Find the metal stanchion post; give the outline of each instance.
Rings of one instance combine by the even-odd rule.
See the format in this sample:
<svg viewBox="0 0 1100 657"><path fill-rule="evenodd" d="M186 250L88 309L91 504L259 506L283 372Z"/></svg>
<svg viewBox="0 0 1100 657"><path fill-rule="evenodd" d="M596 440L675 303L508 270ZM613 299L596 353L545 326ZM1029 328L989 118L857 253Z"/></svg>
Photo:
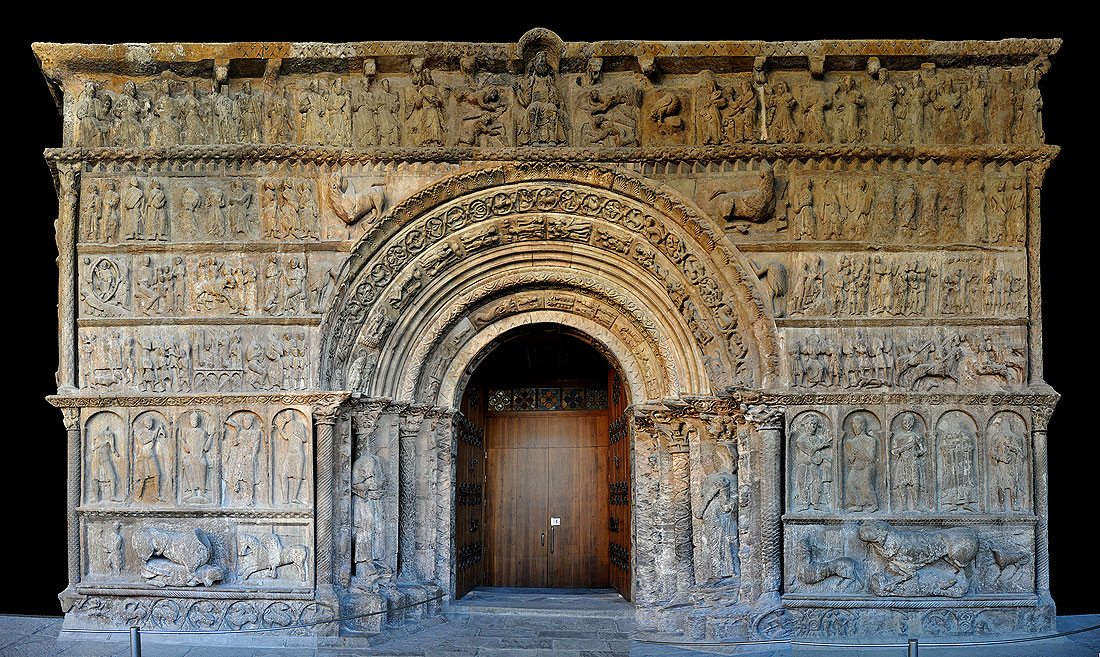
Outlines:
<svg viewBox="0 0 1100 657"><path fill-rule="evenodd" d="M908 657L918 657L918 640L911 637L908 641Z"/></svg>
<svg viewBox="0 0 1100 657"><path fill-rule="evenodd" d="M140 629L136 626L130 627L130 653L131 657L141 657L141 646Z"/></svg>

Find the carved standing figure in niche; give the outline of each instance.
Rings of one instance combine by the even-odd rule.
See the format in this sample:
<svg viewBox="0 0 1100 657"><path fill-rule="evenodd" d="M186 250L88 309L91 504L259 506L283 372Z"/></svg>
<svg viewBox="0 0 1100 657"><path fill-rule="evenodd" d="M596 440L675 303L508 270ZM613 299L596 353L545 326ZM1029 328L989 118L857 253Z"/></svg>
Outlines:
<svg viewBox="0 0 1100 657"><path fill-rule="evenodd" d="M180 432L180 447L182 454L182 484L184 501L199 502L211 502L207 483L210 464L208 456L212 446L214 436L202 427L202 417L196 410L188 414L189 426Z"/></svg>
<svg viewBox="0 0 1100 657"><path fill-rule="evenodd" d="M524 83L514 83L515 97L522 111L517 133L517 145L554 145L565 144L567 140L567 130L564 114L564 101L558 88L555 72L549 62L545 51L538 51L528 66Z"/></svg>
<svg viewBox="0 0 1100 657"><path fill-rule="evenodd" d="M118 191L115 180L108 180L102 199L102 242L107 243L117 242L121 225L120 207L122 198Z"/></svg>
<svg viewBox="0 0 1100 657"><path fill-rule="evenodd" d="M135 488L134 495L136 499L141 500L146 496L146 487L151 483L156 495L156 499L161 502L167 502L162 493L164 473L159 452L166 439L165 429L162 424L151 415L146 415L134 428L134 482Z"/></svg>
<svg viewBox="0 0 1100 657"><path fill-rule="evenodd" d="M90 183L81 204L80 229L81 241L88 242L102 242L102 237L100 223L102 215L102 198L99 193L98 186L94 183Z"/></svg>
<svg viewBox="0 0 1100 657"><path fill-rule="evenodd" d="M848 511L871 512L878 510L878 499L875 484L878 442L870 428L865 417L857 415L852 418L850 431L845 439L844 454L847 467L845 479L845 506Z"/></svg>
<svg viewBox="0 0 1100 657"><path fill-rule="evenodd" d="M113 108L113 113L116 120L114 143L119 146L132 147L141 147L146 145L145 133L143 123L149 109L149 101L139 95L134 80L127 80L121 93L116 97Z"/></svg>
<svg viewBox="0 0 1100 657"><path fill-rule="evenodd" d="M833 480L833 463L831 453L833 439L827 432L821 417L816 414L808 414L793 437L796 454L795 476L799 502L798 511L814 510L823 511L829 509L828 486Z"/></svg>
<svg viewBox="0 0 1100 657"><path fill-rule="evenodd" d="M229 452L228 463L228 483L238 501L248 500L248 506L255 506L256 490L259 480L260 455L262 443L262 431L256 427L254 415L245 413L240 425L236 430Z"/></svg>
<svg viewBox="0 0 1100 657"><path fill-rule="evenodd" d="M400 103L398 95L390 91L390 82L388 78L383 78L379 84L379 88L375 93L374 120L378 127L379 145L384 146L395 146L399 144L400 133L398 120Z"/></svg>
<svg viewBox="0 0 1100 657"><path fill-rule="evenodd" d="M90 447L91 457L91 477L96 503L104 500L104 486L109 492L109 500L114 501L120 501L118 494L119 477L118 472L118 465L121 458L118 448L116 435L108 425L99 433L93 436Z"/></svg>
<svg viewBox="0 0 1100 657"><path fill-rule="evenodd" d="M864 97L851 76L845 76L842 80L834 95L834 117L833 134L836 141L843 143L850 143L859 141L862 137L863 133L860 123L860 112L865 103Z"/></svg>
<svg viewBox="0 0 1100 657"><path fill-rule="evenodd" d="M235 238L241 235L246 235L249 231L249 211L252 200L252 194L244 186L243 182L239 177L232 182L228 203L228 237Z"/></svg>
<svg viewBox="0 0 1100 657"><path fill-rule="evenodd" d="M385 463L380 457L372 453L369 446L364 445L359 456L352 465L352 486L355 532L354 552L355 576L369 584L372 579L386 570L385 529L385 515L384 500L386 484Z"/></svg>
<svg viewBox="0 0 1100 657"><path fill-rule="evenodd" d="M1026 451L1023 437L1016 432L1013 421L1004 417L996 417L992 424L989 439L989 445L991 464L990 474L993 503L1002 512L1023 511L1020 498L1026 473Z"/></svg>
<svg viewBox="0 0 1100 657"><path fill-rule="evenodd" d="M351 115L351 123L350 142L353 147L360 148L378 145L379 141L378 127L374 115L376 99L374 95L370 90L370 78L359 77L354 79L351 83L349 102L349 108Z"/></svg>
<svg viewBox="0 0 1100 657"><path fill-rule="evenodd" d="M347 145L350 120L349 103L348 94L345 88L343 78L338 77L333 81L332 89L325 112L326 124L326 143L338 146Z"/></svg>
<svg viewBox="0 0 1100 657"><path fill-rule="evenodd" d="M900 420L901 430L895 433L891 452L895 459L893 469L893 488L905 511L921 511L920 501L924 488L923 473L923 458L927 450L923 435L916 429L917 419L913 413L904 413Z"/></svg>
<svg viewBox="0 0 1100 657"><path fill-rule="evenodd" d="M277 424L275 434L282 443L278 442L276 472L284 504L301 504L303 488L307 477L307 455L309 439L309 432L305 424L297 420L293 412L286 412Z"/></svg>
<svg viewBox="0 0 1100 657"><path fill-rule="evenodd" d="M780 79L774 84L772 89L769 93L768 114L768 141L772 143L793 143L799 140L800 135L794 119L796 108L798 104L795 98L790 92L787 83Z"/></svg>
<svg viewBox="0 0 1100 657"><path fill-rule="evenodd" d="M100 121L99 116L102 112L101 105L106 102L97 89L94 81L87 81L77 103L76 114L77 124L79 129L77 141L81 146L96 147L103 146L107 131L106 126Z"/></svg>
<svg viewBox="0 0 1100 657"><path fill-rule="evenodd" d="M702 546L710 567L710 574L713 579L722 579L737 575L735 555L736 551L737 523L736 511L737 507L737 477L729 472L717 472L706 477L702 484L702 502L695 516L703 521Z"/></svg>

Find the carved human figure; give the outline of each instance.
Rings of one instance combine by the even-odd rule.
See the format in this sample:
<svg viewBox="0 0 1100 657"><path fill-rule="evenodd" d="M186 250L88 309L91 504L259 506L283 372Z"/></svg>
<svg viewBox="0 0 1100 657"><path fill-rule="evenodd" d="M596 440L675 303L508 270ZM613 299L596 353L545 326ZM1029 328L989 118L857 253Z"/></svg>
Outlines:
<svg viewBox="0 0 1100 657"><path fill-rule="evenodd" d="M324 129L323 120L325 109L324 99L319 92L319 84L321 83L318 79L314 78L309 80L308 84L299 95L297 110L299 114L299 123L298 134L300 142L304 144L322 144L324 137Z"/></svg>
<svg viewBox="0 0 1100 657"><path fill-rule="evenodd" d="M228 237L235 237L249 234L249 211L252 200L252 194L244 186L243 181L239 178L235 178L232 184L228 199Z"/></svg>
<svg viewBox="0 0 1100 657"><path fill-rule="evenodd" d="M183 94L181 101L181 113L182 119L181 142L187 144L200 144L209 143L207 128L202 106L198 98L200 91L196 83L192 82L190 90Z"/></svg>
<svg viewBox="0 0 1100 657"><path fill-rule="evenodd" d="M149 232L149 239L163 241L168 239L169 227L167 198L158 179L154 178L149 181L149 186L145 193L144 204L145 208L146 226Z"/></svg>
<svg viewBox="0 0 1100 657"><path fill-rule="evenodd" d="M128 181L128 186L122 197L122 203L126 240L145 240L145 195L137 178L132 176Z"/></svg>
<svg viewBox="0 0 1100 657"><path fill-rule="evenodd" d="M814 413L809 413L793 436L796 453L795 476L799 503L797 507L798 511L814 510L823 511L830 509L829 486L833 480L833 462L832 457L833 437L829 435L821 417Z"/></svg>
<svg viewBox="0 0 1100 657"><path fill-rule="evenodd" d="M279 441L277 449L276 475L280 493L284 504L303 504L302 494L307 477L307 453L310 436L309 431L305 424L298 420L295 412L284 412L276 422L275 436Z"/></svg>
<svg viewBox="0 0 1100 657"><path fill-rule="evenodd" d="M215 437L202 426L202 416L198 411L192 411L188 416L189 426L180 431L182 489L184 501L192 501L207 502L211 501L208 483L208 476L210 465L209 454Z"/></svg>
<svg viewBox="0 0 1100 657"><path fill-rule="evenodd" d="M703 532L701 539L704 553L710 568L710 576L716 580L737 575L735 561L737 529L737 477L729 472L717 472L705 478L702 484L701 505L695 516L702 520Z"/></svg>
<svg viewBox="0 0 1100 657"><path fill-rule="evenodd" d="M270 94L267 112L268 135L267 140L271 143L291 143L295 137L295 123L292 118L295 114L291 101L287 96L285 87L280 87Z"/></svg>
<svg viewBox="0 0 1100 657"><path fill-rule="evenodd" d="M778 80L772 87L768 104L768 141L774 143L796 143L801 136L794 118L798 104L795 98L791 93L787 84L784 80Z"/></svg>
<svg viewBox="0 0 1100 657"><path fill-rule="evenodd" d="M232 428L235 429L228 457L228 473L227 482L238 501L248 500L248 506L254 506L256 501L256 491L259 481L260 454L263 440L262 432L256 425L254 415L245 412L240 420L241 424Z"/></svg>
<svg viewBox="0 0 1100 657"><path fill-rule="evenodd" d="M106 243L117 242L121 226L121 218L120 207L122 198L118 191L115 180L108 180L103 194L102 205L102 241Z"/></svg>
<svg viewBox="0 0 1100 657"><path fill-rule="evenodd" d="M90 183L84 196L81 201L80 232L82 242L103 242L102 235L101 222L103 207L103 203L98 186L94 183Z"/></svg>
<svg viewBox="0 0 1100 657"><path fill-rule="evenodd" d="M90 461L91 479L96 502L103 502L105 486L108 491L108 499L112 501L120 501L118 488L119 482L119 465L121 458L118 448L117 437L109 426L105 426L102 431L92 437L90 448L91 457Z"/></svg>
<svg viewBox="0 0 1100 657"><path fill-rule="evenodd" d="M702 79L699 91L699 120L700 140L703 145L717 145L725 142L724 114L729 104L727 93L719 86L717 79L711 70L703 70L699 74Z"/></svg>
<svg viewBox="0 0 1100 657"><path fill-rule="evenodd" d="M216 237L230 237L230 232L226 208L229 202L226 195L220 188L211 187L208 192L205 201L207 225L207 234Z"/></svg>
<svg viewBox="0 0 1100 657"><path fill-rule="evenodd" d="M893 82L887 70L880 67L875 77L877 81L872 87L871 93L872 99L872 107L869 139L873 142L897 143L900 135L900 128L898 122L898 109L904 97L904 87Z"/></svg>
<svg viewBox="0 0 1100 657"><path fill-rule="evenodd" d="M121 534L121 522L116 521L108 527L101 530L100 548L103 552L103 556L107 572L114 575L121 574L123 563L123 552L124 540Z"/></svg>
<svg viewBox="0 0 1100 657"><path fill-rule="evenodd" d="M927 450L924 437L917 427L917 417L911 413L904 413L900 418L900 430L894 434L891 452L895 459L892 471L894 493L901 503L903 510L910 511L922 511L920 502L925 488L923 458Z"/></svg>
<svg viewBox="0 0 1100 657"><path fill-rule="evenodd" d="M990 474L992 499L995 507L1004 512L1022 511L1021 493L1027 472L1026 463L1026 450L1023 436L1017 433L1012 420L1003 416L996 416L992 423L989 436Z"/></svg>
<svg viewBox="0 0 1100 657"><path fill-rule="evenodd" d="M348 105L351 117L350 142L353 147L360 148L379 145L379 132L377 123L375 119L375 109L376 99L370 88L370 78L364 77L356 77L351 83Z"/></svg>
<svg viewBox="0 0 1100 657"><path fill-rule="evenodd" d="M107 129L99 116L106 114L103 108L104 103L107 102L98 91L93 81L87 81L81 94L77 101L76 114L78 129L77 142L83 146L94 147L103 146L106 139Z"/></svg>
<svg viewBox="0 0 1100 657"><path fill-rule="evenodd" d="M135 425L133 433L134 441L134 498L140 500L145 499L147 486L152 485L157 501L167 502L163 495L164 472L160 453L166 440L166 433L163 424L154 418L152 414L148 414Z"/></svg>
<svg viewBox="0 0 1100 657"><path fill-rule="evenodd" d="M343 78L337 77L333 82L331 92L328 97L328 102L325 112L325 127L326 143L336 146L348 145L350 118L349 97L344 84Z"/></svg>
<svg viewBox="0 0 1100 657"><path fill-rule="evenodd" d="M425 67L423 58L417 58L412 61L411 80L412 84L407 90L405 118L411 145L416 146L440 146L444 144L445 119L443 114L444 98L442 92L435 84L431 70Z"/></svg>
<svg viewBox="0 0 1100 657"><path fill-rule="evenodd" d="M850 143L859 141L863 135L860 119L861 108L865 105L864 97L851 76L845 76L842 80L834 95L833 105L834 111L833 134L834 140L843 143Z"/></svg>
<svg viewBox="0 0 1100 657"><path fill-rule="evenodd" d="M135 82L131 80L127 80L123 87L122 92L115 97L112 113L115 117L114 144L127 147L141 147L146 145L146 138L144 126L144 119L149 109L147 100L139 96Z"/></svg>
<svg viewBox="0 0 1100 657"><path fill-rule="evenodd" d="M385 463L382 458L372 453L368 446L364 446L359 457L353 462L351 474L355 525L354 558L356 578L369 578L386 569L385 532L385 514L384 499L386 487Z"/></svg>
<svg viewBox="0 0 1100 657"><path fill-rule="evenodd" d="M860 414L852 417L850 429L845 438L844 453L846 466L845 479L845 506L848 511L871 512L878 510L878 497L875 482L877 468L878 440L871 430L866 418Z"/></svg>
<svg viewBox="0 0 1100 657"><path fill-rule="evenodd" d="M378 127L379 145L384 146L398 146L400 139L400 132L398 119L400 102L399 95L390 91L390 82L388 78L383 78L379 84L379 88L375 93L374 120Z"/></svg>
<svg viewBox="0 0 1100 657"><path fill-rule="evenodd" d="M567 126L565 120L564 101L558 88L555 72L549 62L545 51L538 51L528 66L525 80L514 83L514 95L521 110L519 124L517 128L517 145L552 145L565 144L567 140Z"/></svg>

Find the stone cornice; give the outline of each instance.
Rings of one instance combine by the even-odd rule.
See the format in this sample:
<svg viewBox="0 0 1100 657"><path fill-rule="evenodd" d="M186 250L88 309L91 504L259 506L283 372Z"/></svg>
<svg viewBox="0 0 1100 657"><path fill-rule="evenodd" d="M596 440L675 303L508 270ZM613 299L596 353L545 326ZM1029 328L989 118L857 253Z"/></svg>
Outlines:
<svg viewBox="0 0 1100 657"><path fill-rule="evenodd" d="M145 406L174 407L200 406L210 404L280 404L302 406L309 406L328 403L342 403L351 393L335 391L312 391L308 392L241 393L168 394L158 393L130 393L55 395L46 396L46 400L55 407L66 408L141 407Z"/></svg>
<svg viewBox="0 0 1100 657"><path fill-rule="evenodd" d="M755 57L782 59L824 59L825 68L840 70L863 66L854 59L872 56L949 64L964 58L977 61L990 60L996 63L1023 63L1032 58L1054 55L1060 47L1062 40L1014 38L995 41L949 41L894 39L791 41L720 41L698 42L626 40L561 43L561 70L580 70L583 62L593 57L621 58L624 70L644 71L656 65L663 71L690 73L705 68L720 70L751 70ZM422 57L456 69L459 57L477 56L488 70L513 68L523 55L520 43L421 42L417 41L380 41L343 43L283 42L104 44L33 43L32 49L45 75L56 78L75 73L109 73L151 76L169 68L196 72L235 60L283 60L283 65L300 61L318 67L348 59Z"/></svg>
<svg viewBox="0 0 1100 657"><path fill-rule="evenodd" d="M335 167L351 164L369 164L388 162L459 163L474 161L597 162L639 163L648 162L750 160L913 160L921 162L1048 162L1058 155L1061 147L1048 145L950 145L912 146L880 144L798 144L743 144L728 146L689 146L610 148L574 147L378 147L365 149L277 144L225 145L198 145L155 148L83 147L49 148L44 151L44 158L52 164L79 162L94 164L104 162L156 163L197 162L207 166L219 161L236 162L280 162L307 163Z"/></svg>

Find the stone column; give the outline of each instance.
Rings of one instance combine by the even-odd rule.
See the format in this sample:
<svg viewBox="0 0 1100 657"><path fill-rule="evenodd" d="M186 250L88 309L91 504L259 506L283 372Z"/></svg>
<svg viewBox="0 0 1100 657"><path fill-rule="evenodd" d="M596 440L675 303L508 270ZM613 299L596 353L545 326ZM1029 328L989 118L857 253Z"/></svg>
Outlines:
<svg viewBox="0 0 1100 657"><path fill-rule="evenodd" d="M59 363L56 378L56 383L60 394L77 392L76 363L76 315L77 311L76 292L76 235L79 198L79 164L59 163L57 169L59 184L59 202L58 217L55 223L55 237L58 251L57 264L59 273L58 306Z"/></svg>
<svg viewBox="0 0 1100 657"><path fill-rule="evenodd" d="M321 396L313 402L312 409L313 420L316 432L315 455L315 543L316 565L316 596L318 600L335 603L336 597L333 585L333 482L334 451L333 446L334 427L340 407L347 397L345 393ZM336 632L336 627L326 626L321 626Z"/></svg>
<svg viewBox="0 0 1100 657"><path fill-rule="evenodd" d="M1032 438L1034 459L1033 468L1033 483L1035 512L1037 517L1035 544L1036 548L1035 559L1036 590L1040 605L1054 605L1050 593L1049 558L1049 531L1047 429L1049 420L1053 412L1053 406L1032 406Z"/></svg>
<svg viewBox="0 0 1100 657"><path fill-rule="evenodd" d="M372 440L375 428L386 407L390 402L390 398L373 398L360 401L351 412L353 422L352 427L353 440L350 449L347 477L349 490L346 508L343 514L346 527L341 529L347 532L348 553L339 567L341 574L341 584L346 587L355 571L354 554L355 535L361 531L369 531L369 529L358 526L352 494L350 488L353 483L351 469L356 461L367 451L377 454L382 451ZM387 536L374 537L374 540L387 541ZM384 488L389 489L392 483L387 481ZM341 478L345 476L344 472L340 474Z"/></svg>
<svg viewBox="0 0 1100 657"><path fill-rule="evenodd" d="M67 613L77 597L75 588L80 579L81 567L80 529L76 511L80 503L82 485L81 478L81 441L80 408L61 408L67 435L67 554L68 586L59 596L63 611Z"/></svg>
<svg viewBox="0 0 1100 657"><path fill-rule="evenodd" d="M742 408L747 418L755 427L757 447L759 458L755 463L760 471L753 475L759 482L758 502L760 523L759 532L760 601L774 600L777 605L782 583L781 563L782 551L782 528L781 519L783 494L781 460L781 448L785 413L782 407L759 405L747 405Z"/></svg>
<svg viewBox="0 0 1100 657"><path fill-rule="evenodd" d="M399 434L398 506L399 510L398 527L398 578L403 581L414 582L422 579L416 564L417 491L416 470L416 444L425 415L426 407L414 405L402 413Z"/></svg>
<svg viewBox="0 0 1100 657"><path fill-rule="evenodd" d="M431 579L449 594L452 590L451 584L453 580L455 533L455 508L454 499L455 461L453 454L455 443L453 432L453 409L445 408L434 408L431 412L434 424L430 458L433 465L432 479L434 506L434 530L430 538L434 544L432 554L434 571Z"/></svg>

